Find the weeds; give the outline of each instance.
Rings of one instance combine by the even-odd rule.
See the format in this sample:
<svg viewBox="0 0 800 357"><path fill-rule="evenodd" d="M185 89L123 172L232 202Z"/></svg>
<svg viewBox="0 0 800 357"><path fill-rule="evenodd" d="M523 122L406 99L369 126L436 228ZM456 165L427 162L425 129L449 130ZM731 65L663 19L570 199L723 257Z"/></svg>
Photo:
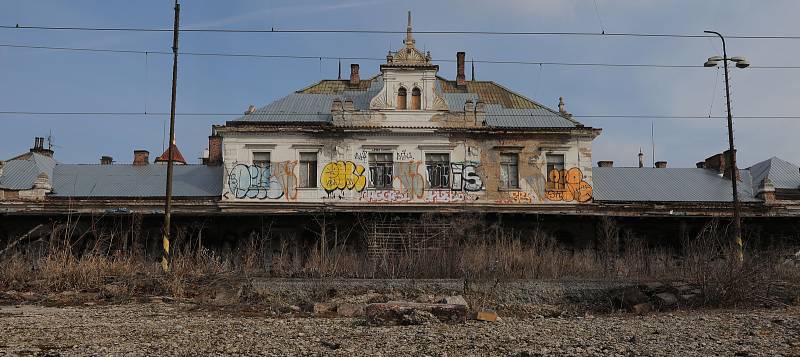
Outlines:
<svg viewBox="0 0 800 357"><path fill-rule="evenodd" d="M321 282L326 278L454 278L464 280L464 290L476 305L486 305L495 291L508 281L518 279L590 279L644 281L650 280L687 281L702 286L707 305L740 305L800 294L800 269L792 264L782 264L786 250L760 250L750 247L744 265L732 259L724 238L725 230L716 220L710 223L694 237L682 236L682 250L676 253L663 247L651 247L642 239L619 229L611 218L600 220L595 247L576 248L563 246L541 229L505 231L496 226L482 226L480 217L469 217L440 226L443 232L425 233L439 239L435 242L405 239L378 254L368 254L362 233L371 231L366 222L341 228L332 218L315 218L314 241L304 247L297 239L282 239L268 227L241 240L235 248L219 249L204 246L202 236L205 224L183 227L176 234L171 273L165 275L160 270L156 256L148 255L147 244L141 240L147 235L135 229L140 222L106 228L94 224L80 226L77 220L53 226L46 237L13 239L3 247L0 259L0 289L33 289L45 291L97 291L111 284L116 295L167 294L178 297L192 297L206 286L254 276L319 278L318 294L327 294L330 287Z"/></svg>

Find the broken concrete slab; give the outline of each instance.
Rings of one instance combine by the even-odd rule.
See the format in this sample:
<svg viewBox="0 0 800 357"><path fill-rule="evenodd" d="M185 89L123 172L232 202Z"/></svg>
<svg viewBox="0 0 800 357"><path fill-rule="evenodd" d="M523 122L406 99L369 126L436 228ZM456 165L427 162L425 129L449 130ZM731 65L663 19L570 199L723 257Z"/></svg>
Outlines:
<svg viewBox="0 0 800 357"><path fill-rule="evenodd" d="M313 305L313 313L316 315L330 315L334 313L336 307L332 304L328 303L317 303Z"/></svg>
<svg viewBox="0 0 800 357"><path fill-rule="evenodd" d="M678 299L674 294L668 293L659 293L654 296L655 301L657 305L661 308L670 307L677 305Z"/></svg>
<svg viewBox="0 0 800 357"><path fill-rule="evenodd" d="M378 303L368 304L365 308L365 314L367 318L367 322L372 325L395 325L403 323L404 316L411 314L415 310L427 312L436 317L439 321L448 322L462 322L466 319L468 311L467 307L463 305L445 304L435 304L391 301L386 303Z"/></svg>
<svg viewBox="0 0 800 357"><path fill-rule="evenodd" d="M337 308L337 315L343 317L355 317L364 316L365 312L365 305L357 304L340 304Z"/></svg>
<svg viewBox="0 0 800 357"><path fill-rule="evenodd" d="M440 300L439 303L457 305L463 305L468 307L469 305L465 299L462 295L457 295L453 296L448 296Z"/></svg>

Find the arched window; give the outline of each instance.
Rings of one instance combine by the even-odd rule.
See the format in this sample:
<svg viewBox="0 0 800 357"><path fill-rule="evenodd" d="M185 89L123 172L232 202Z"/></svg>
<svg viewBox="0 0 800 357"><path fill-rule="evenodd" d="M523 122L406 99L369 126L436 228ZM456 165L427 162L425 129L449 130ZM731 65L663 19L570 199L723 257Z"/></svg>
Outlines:
<svg viewBox="0 0 800 357"><path fill-rule="evenodd" d="M407 108L407 93L406 89L401 87L398 91L397 98L396 108L402 110L408 109Z"/></svg>
<svg viewBox="0 0 800 357"><path fill-rule="evenodd" d="M411 105L411 109L416 110L420 110L421 108L421 93L420 89L415 87L412 91Z"/></svg>

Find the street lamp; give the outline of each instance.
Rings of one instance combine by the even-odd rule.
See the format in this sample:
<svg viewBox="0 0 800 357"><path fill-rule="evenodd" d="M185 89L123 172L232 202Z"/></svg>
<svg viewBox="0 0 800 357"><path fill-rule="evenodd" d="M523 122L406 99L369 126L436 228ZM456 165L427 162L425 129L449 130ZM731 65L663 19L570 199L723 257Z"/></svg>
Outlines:
<svg viewBox="0 0 800 357"><path fill-rule="evenodd" d="M703 32L717 35L722 40L723 56L715 56L711 57L704 63L704 67L717 67L719 62L723 62L725 82L725 88L727 108L728 137L729 141L730 163L729 165L733 199L734 239L737 249L737 256L739 263L743 263L743 247L740 208L737 186L738 181L736 161L736 154L734 146L733 129L733 123L731 111L730 94L728 67L728 61L733 62L737 68L746 68L751 64L743 57L736 56L728 58L726 50L725 39L720 33L713 31L705 31Z"/></svg>

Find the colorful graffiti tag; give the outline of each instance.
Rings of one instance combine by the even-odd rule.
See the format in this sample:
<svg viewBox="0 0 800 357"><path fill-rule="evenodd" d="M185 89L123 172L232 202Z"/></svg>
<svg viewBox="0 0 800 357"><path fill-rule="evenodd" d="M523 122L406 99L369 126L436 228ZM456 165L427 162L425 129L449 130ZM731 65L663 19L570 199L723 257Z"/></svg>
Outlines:
<svg viewBox="0 0 800 357"><path fill-rule="evenodd" d="M574 167L567 170L551 170L548 175L546 195L547 199L551 201L575 202L588 202L592 197L592 187L588 182L584 181L584 177L582 172L578 167Z"/></svg>
<svg viewBox="0 0 800 357"><path fill-rule="evenodd" d="M351 161L337 161L328 163L323 169L320 178L322 188L329 193L339 190L353 190L360 193L366 187L367 179L364 167Z"/></svg>
<svg viewBox="0 0 800 357"><path fill-rule="evenodd" d="M402 162L394 163L394 174L393 181L398 182L399 184L399 190L415 198L423 198L426 184L426 179L419 171L419 166L423 163L416 161L410 162Z"/></svg>
<svg viewBox="0 0 800 357"><path fill-rule="evenodd" d="M505 196L499 199L495 200L495 203L502 204L529 204L533 203L533 198L528 192L520 191L510 191L512 192L507 192Z"/></svg>
<svg viewBox="0 0 800 357"><path fill-rule="evenodd" d="M473 192L483 190L483 183L477 172L477 164L469 163L451 163L451 173L452 177L451 184L451 189L454 191L468 191Z"/></svg>
<svg viewBox="0 0 800 357"><path fill-rule="evenodd" d="M451 191L445 190L430 190L425 193L424 201L427 203L447 203L466 202L478 200L479 198L478 196L465 192Z"/></svg>
<svg viewBox="0 0 800 357"><path fill-rule="evenodd" d="M297 192L298 180L293 171L298 161L288 161L284 162L278 162L271 165L263 166L240 164L236 164L229 172L227 181L230 192L237 198L270 199L276 199L285 198L288 200L293 200L297 198Z"/></svg>

